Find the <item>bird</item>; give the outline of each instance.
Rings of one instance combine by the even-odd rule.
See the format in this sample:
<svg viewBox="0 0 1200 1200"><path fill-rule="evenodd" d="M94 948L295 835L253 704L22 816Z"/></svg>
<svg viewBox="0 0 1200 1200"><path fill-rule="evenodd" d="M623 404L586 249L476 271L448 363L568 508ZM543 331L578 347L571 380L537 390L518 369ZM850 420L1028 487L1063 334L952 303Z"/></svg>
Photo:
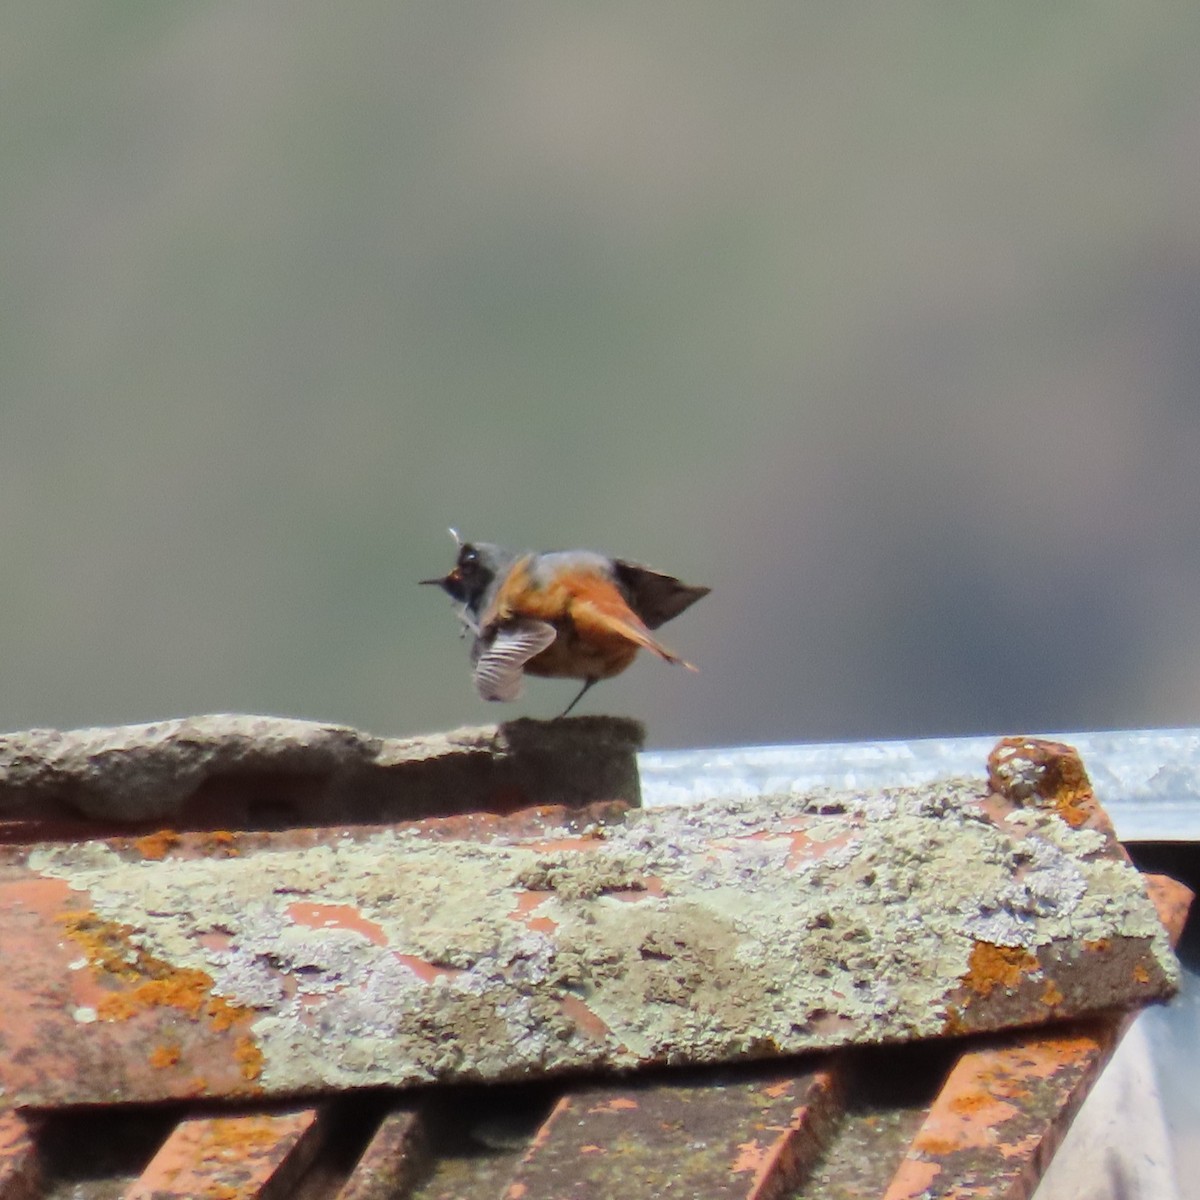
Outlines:
<svg viewBox="0 0 1200 1200"><path fill-rule="evenodd" d="M668 662L697 670L653 637L651 632L711 592L709 587L690 585L645 566L585 549L544 552L512 551L491 543L465 541L451 528L458 552L454 568L444 576L418 581L423 585L439 585L457 604L463 635L473 634L471 657L475 686L482 699L507 702L519 697L525 674L583 680L583 686L559 717L566 717L596 682L620 674L643 648Z"/></svg>

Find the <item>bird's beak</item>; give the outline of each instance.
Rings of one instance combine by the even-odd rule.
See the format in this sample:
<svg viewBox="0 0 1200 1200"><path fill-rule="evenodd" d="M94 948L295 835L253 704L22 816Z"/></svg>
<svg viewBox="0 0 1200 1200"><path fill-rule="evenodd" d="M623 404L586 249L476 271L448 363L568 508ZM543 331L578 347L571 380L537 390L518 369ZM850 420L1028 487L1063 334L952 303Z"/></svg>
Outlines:
<svg viewBox="0 0 1200 1200"><path fill-rule="evenodd" d="M437 585L449 590L450 586L458 582L460 577L457 567L445 576L417 581L421 585Z"/></svg>

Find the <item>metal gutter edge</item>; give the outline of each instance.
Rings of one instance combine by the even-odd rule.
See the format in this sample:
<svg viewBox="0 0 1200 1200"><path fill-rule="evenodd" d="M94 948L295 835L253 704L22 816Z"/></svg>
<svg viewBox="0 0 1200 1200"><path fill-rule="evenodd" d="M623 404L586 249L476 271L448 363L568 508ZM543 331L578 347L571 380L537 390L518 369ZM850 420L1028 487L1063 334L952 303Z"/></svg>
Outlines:
<svg viewBox="0 0 1200 1200"><path fill-rule="evenodd" d="M639 757L643 803L648 806L697 802L719 796L741 796L824 787L849 789L915 785L941 778L983 775L997 736L970 737L642 752ZM1200 841L1200 728L1181 728L1044 734L1079 750L1101 804L1108 812L1122 841Z"/></svg>

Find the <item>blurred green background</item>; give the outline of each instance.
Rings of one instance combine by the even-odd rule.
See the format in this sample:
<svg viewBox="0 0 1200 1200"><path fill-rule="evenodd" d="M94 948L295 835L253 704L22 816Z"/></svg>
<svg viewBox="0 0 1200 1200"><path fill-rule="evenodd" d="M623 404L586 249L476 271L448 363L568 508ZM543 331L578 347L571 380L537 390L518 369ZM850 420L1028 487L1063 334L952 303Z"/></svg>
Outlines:
<svg viewBox="0 0 1200 1200"><path fill-rule="evenodd" d="M540 548L588 545L712 585L714 594L664 631L664 641L702 667L696 676L644 658L581 706L644 717L654 746L1200 723L1200 5L564 4L20 3L0 9L0 552L3 556L0 726L99 724L225 709L303 715L394 734L561 709L575 685L533 680L521 704L500 709L475 699L449 600L414 581L449 569L452 524L469 537Z"/></svg>

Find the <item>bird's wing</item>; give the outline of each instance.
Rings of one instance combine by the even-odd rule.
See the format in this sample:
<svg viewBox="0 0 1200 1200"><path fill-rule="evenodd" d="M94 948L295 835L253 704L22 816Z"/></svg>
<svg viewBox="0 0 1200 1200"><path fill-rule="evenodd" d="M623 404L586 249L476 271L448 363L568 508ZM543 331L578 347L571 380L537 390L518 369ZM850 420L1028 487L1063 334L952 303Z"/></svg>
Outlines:
<svg viewBox="0 0 1200 1200"><path fill-rule="evenodd" d="M619 559L612 561L615 577L628 596L630 604L647 628L653 630L677 616L711 591L709 587L686 585L676 578L637 564Z"/></svg>
<svg viewBox="0 0 1200 1200"><path fill-rule="evenodd" d="M616 586L607 580L596 580L591 588L575 593L570 608L570 615L580 635L586 639L588 632L618 636L635 645L650 651L669 662L682 665L693 671L697 668L683 660L656 640L638 614L628 605Z"/></svg>
<svg viewBox="0 0 1200 1200"><path fill-rule="evenodd" d="M474 672L475 686L484 700L509 701L516 699L521 690L524 665L555 641L556 631L552 625L541 620L521 619L496 630L485 642L476 642L477 655Z"/></svg>

